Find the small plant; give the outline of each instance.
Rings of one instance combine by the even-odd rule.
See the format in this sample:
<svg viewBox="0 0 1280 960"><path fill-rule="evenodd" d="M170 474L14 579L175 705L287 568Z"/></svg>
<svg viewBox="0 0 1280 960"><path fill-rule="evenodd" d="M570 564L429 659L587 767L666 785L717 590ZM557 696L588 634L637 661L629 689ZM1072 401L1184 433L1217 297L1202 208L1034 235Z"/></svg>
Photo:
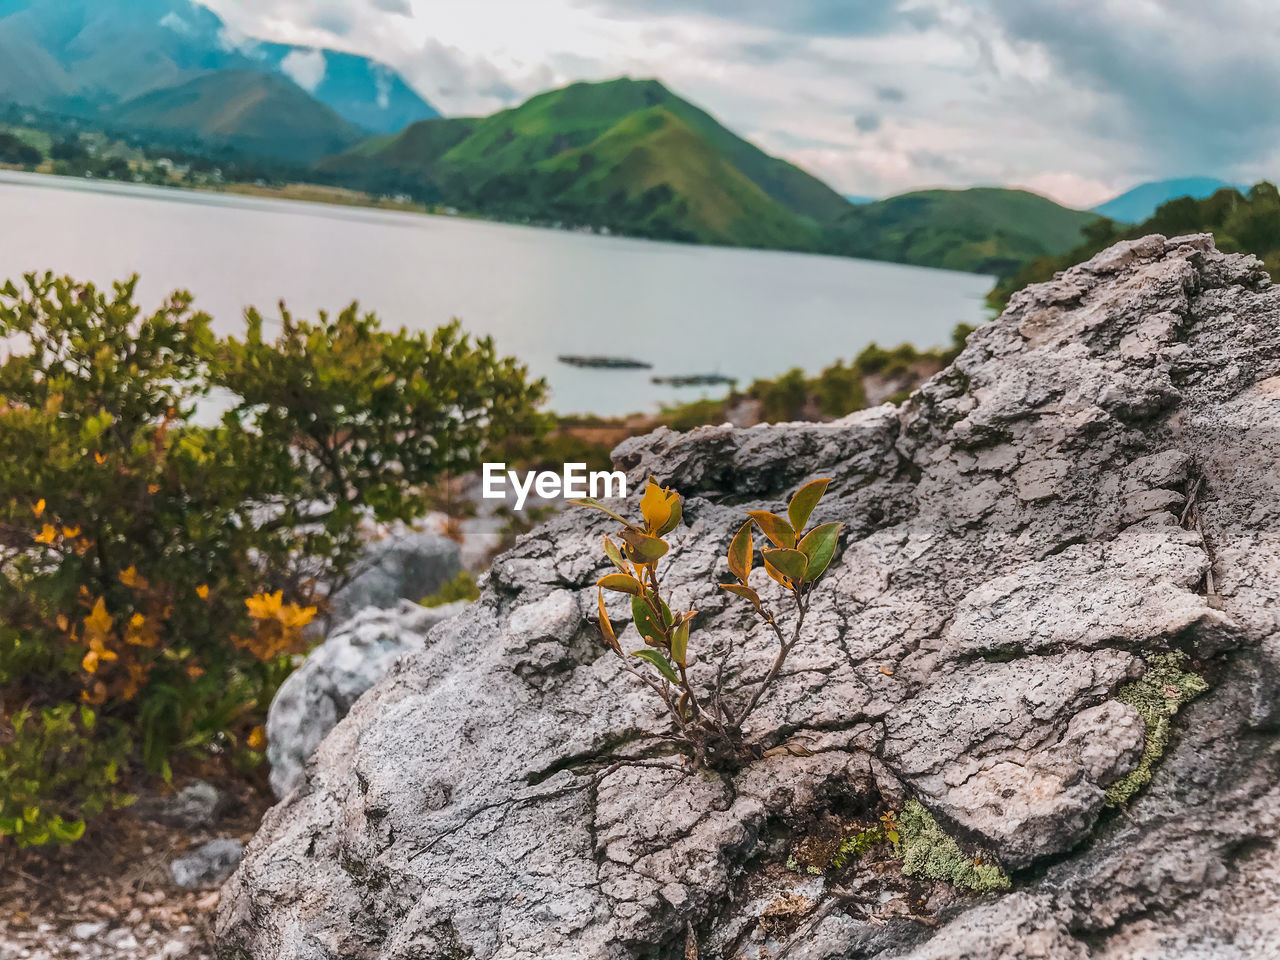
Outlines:
<svg viewBox="0 0 1280 960"><path fill-rule="evenodd" d="M459 601L473 601L479 598L480 592L474 577L470 572L462 570L454 578L446 582L434 593L423 598L419 603L423 606L429 608L435 608Z"/></svg>
<svg viewBox="0 0 1280 960"><path fill-rule="evenodd" d="M616 570L597 581L599 624L605 640L626 667L661 699L676 724L675 739L686 751L696 766L735 766L762 755L759 745L746 743L742 728L777 678L790 653L801 640L813 589L832 561L843 524L830 522L805 530L830 481L817 479L801 488L791 499L786 519L766 511L747 511L748 519L735 534L728 549L728 567L737 582L720 584L720 588L749 602L755 615L774 632L778 646L773 664L762 679L746 688L745 700L737 706L726 701L724 683L731 646L724 647L713 686L700 692L690 678L690 632L696 610L673 612L663 596L658 567L670 548L664 538L682 522L681 496L650 479L641 500L641 523L633 523L592 498L572 501L602 511L622 525L618 544L605 534L602 548ZM755 556L753 529L758 529L772 545L759 551L765 572L783 591L783 601L794 611L789 630L785 629L762 597L748 582ZM630 595L633 623L646 647L626 653L605 609L605 590ZM634 660L644 660L653 672L640 671Z"/></svg>

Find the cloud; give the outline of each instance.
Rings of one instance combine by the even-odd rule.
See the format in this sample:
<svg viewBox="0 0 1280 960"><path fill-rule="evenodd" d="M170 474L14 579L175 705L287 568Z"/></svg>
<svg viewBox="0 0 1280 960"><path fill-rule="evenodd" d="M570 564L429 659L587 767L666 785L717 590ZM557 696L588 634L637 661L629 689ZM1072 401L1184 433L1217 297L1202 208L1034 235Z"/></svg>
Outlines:
<svg viewBox="0 0 1280 960"><path fill-rule="evenodd" d="M877 130L881 127L883 121L880 115L872 113L863 113L855 117L855 127L860 131L864 133L871 133Z"/></svg>
<svg viewBox="0 0 1280 960"><path fill-rule="evenodd" d="M377 10L406 17L413 17L413 9L408 0L369 0L371 6Z"/></svg>
<svg viewBox="0 0 1280 960"><path fill-rule="evenodd" d="M906 21L924 25L929 19L928 11L909 8L900 0L762 0L583 0L583 6L596 9L607 15L632 18L695 14L783 32L813 36L854 36L880 33Z"/></svg>
<svg viewBox="0 0 1280 960"><path fill-rule="evenodd" d="M327 71L327 61L323 50L294 50L285 56L280 64L280 69L299 86L313 94L323 81Z"/></svg>

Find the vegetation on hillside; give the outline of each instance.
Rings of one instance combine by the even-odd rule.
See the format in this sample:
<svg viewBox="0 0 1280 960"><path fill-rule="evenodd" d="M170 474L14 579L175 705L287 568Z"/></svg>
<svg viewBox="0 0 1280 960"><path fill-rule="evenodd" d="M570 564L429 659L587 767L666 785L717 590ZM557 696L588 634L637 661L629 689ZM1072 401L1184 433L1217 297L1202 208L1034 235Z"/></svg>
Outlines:
<svg viewBox="0 0 1280 960"><path fill-rule="evenodd" d="M1029 284L1051 279L1055 273L1085 261L1116 242L1156 234L1175 236L1194 233L1212 233L1220 250L1253 253L1261 259L1274 278L1280 278L1280 191L1271 183L1262 181L1243 194L1234 188L1222 189L1204 199L1181 197L1159 207L1150 219L1131 227L1100 219L1087 228L1085 242L1061 256L1038 258L996 285L988 299L992 306L1002 310L1011 295Z"/></svg>
<svg viewBox="0 0 1280 960"><path fill-rule="evenodd" d="M1065 253L1083 240L1082 230L1098 218L1095 214L1066 208L1036 194L1020 190L996 188L976 188L964 190L927 190L851 207L828 231L829 251L850 256L1006 276L1031 259Z"/></svg>
<svg viewBox="0 0 1280 960"><path fill-rule="evenodd" d="M354 307L311 323L282 313L279 336L266 338L263 318L251 310L244 339L218 338L186 294L174 294L150 315L138 311L132 281L107 292L67 279L28 276L24 285L0 287L0 338L17 347L0 362L0 834L26 846L75 841L96 814L127 803L131 774L169 775L178 761L213 760L244 766L260 762L266 706L303 644L303 630L324 609L326 591L341 584L360 548L362 520L410 521L430 508L428 485L443 474L470 471L509 437L537 436L544 388L513 360L499 358L489 340L471 341L455 323L430 334L389 333ZM194 416L197 404L215 388L231 405L218 423L205 426Z"/></svg>

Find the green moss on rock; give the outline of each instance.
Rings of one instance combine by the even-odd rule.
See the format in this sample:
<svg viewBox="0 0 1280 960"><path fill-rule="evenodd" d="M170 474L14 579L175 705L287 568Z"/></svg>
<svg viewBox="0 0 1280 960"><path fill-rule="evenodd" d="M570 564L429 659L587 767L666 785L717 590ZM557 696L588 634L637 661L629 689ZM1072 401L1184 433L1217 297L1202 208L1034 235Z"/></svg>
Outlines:
<svg viewBox="0 0 1280 960"><path fill-rule="evenodd" d="M955 886L981 892L1010 889L1010 879L997 865L967 856L955 841L942 830L928 811L918 801L912 800L905 804L898 820L899 842L896 849L903 862L903 873L907 875L919 875L929 879L949 882Z"/></svg>
<svg viewBox="0 0 1280 960"><path fill-rule="evenodd" d="M1105 800L1109 806L1119 806L1129 802L1149 781L1169 742L1172 718L1184 704L1205 691L1208 685L1202 677L1184 669L1189 659L1182 651L1152 655L1146 658L1147 671L1140 680L1122 687L1115 698L1134 707L1144 722L1146 744L1136 768L1108 789Z"/></svg>

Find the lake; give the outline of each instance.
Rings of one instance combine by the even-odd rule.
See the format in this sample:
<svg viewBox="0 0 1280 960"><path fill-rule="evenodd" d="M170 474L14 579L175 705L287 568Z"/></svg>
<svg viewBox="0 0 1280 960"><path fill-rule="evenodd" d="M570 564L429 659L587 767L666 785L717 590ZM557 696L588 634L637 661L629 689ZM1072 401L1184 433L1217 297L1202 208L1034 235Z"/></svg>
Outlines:
<svg viewBox="0 0 1280 960"><path fill-rule="evenodd" d="M46 269L102 284L138 273L141 306L150 310L172 289L189 289L222 333L240 332L244 307L255 304L268 317L282 298L297 316L340 309L353 300L378 313L386 326L429 330L457 316L471 333L491 335L501 351L518 357L552 386L551 408L559 412L609 415L656 411L659 405L724 394L714 389L653 385L650 376L721 373L739 379L740 386L799 367L813 374L840 358L851 359L873 340L885 347L908 341L922 348L948 344L956 323L979 323L988 315L982 300L992 281L985 276L834 257L662 243L444 217L0 172L0 280ZM653 370L577 369L556 361L562 354L605 354L647 360Z"/></svg>

